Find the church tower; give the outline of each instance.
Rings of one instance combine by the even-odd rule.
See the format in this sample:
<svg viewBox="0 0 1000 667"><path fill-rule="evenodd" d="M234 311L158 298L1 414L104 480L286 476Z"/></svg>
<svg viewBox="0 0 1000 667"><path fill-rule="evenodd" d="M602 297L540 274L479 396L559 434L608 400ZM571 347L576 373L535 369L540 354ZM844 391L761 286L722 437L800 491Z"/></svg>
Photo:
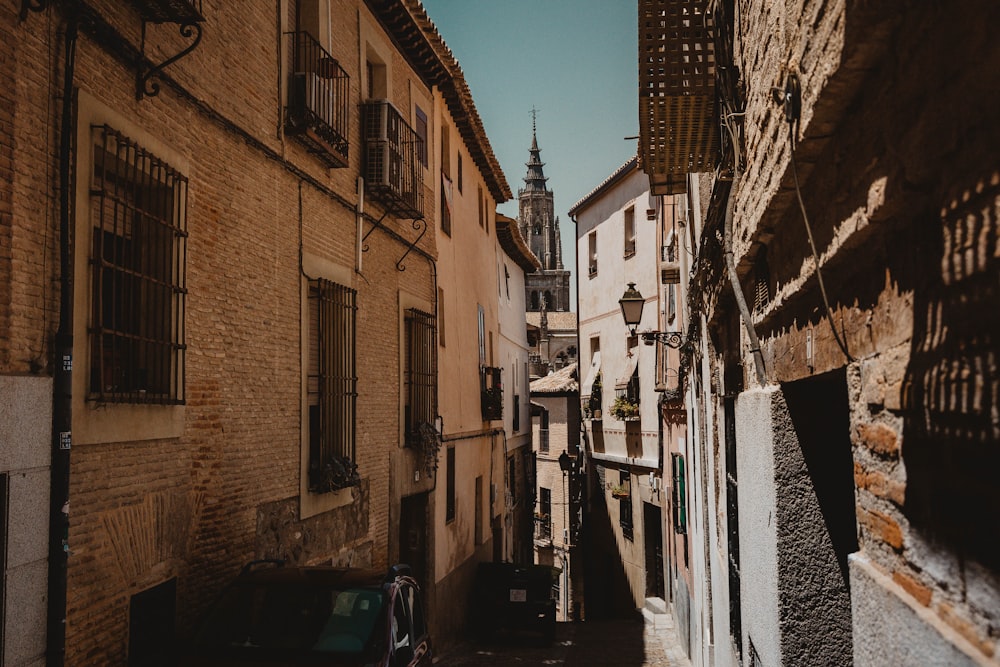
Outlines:
<svg viewBox="0 0 1000 667"><path fill-rule="evenodd" d="M534 312L542 310L543 301L548 312L564 312L570 310L569 295L570 272L563 268L559 220L554 214L553 192L547 188L537 139L536 126L533 119L533 133L526 175L524 179L525 187L518 190L519 210L519 228L522 236L541 263L541 269L525 275L527 311Z"/></svg>

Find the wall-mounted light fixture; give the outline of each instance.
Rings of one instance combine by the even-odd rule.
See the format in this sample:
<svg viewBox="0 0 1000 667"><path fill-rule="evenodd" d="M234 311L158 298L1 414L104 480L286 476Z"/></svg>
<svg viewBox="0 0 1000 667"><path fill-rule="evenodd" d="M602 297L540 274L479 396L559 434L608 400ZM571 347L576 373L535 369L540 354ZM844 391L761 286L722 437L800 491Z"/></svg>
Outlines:
<svg viewBox="0 0 1000 667"><path fill-rule="evenodd" d="M631 335L636 335L636 330L641 320L641 316L644 304L644 298L636 288L634 282L629 282L626 290L619 302L625 324L629 329ZM646 344L651 345L655 342L659 342L671 348L676 349L684 345L686 341L685 337L679 332L644 331L639 334Z"/></svg>

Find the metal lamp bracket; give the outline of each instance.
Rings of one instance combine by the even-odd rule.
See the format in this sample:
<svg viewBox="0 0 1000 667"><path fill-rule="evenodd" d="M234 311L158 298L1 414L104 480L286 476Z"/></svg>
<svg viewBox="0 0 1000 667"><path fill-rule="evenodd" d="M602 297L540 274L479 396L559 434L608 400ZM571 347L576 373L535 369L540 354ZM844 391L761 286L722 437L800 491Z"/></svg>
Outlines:
<svg viewBox="0 0 1000 667"><path fill-rule="evenodd" d="M202 29L200 23L196 21L186 21L179 23L179 31L182 37L193 40L187 47L158 65L147 65L145 54L146 31L147 21L143 20L142 27L141 48L143 57L138 68L137 77L136 99L141 100L144 96L155 97L160 91L160 83L154 80L165 68L189 54L198 46L202 37ZM28 2L32 0L24 0Z"/></svg>

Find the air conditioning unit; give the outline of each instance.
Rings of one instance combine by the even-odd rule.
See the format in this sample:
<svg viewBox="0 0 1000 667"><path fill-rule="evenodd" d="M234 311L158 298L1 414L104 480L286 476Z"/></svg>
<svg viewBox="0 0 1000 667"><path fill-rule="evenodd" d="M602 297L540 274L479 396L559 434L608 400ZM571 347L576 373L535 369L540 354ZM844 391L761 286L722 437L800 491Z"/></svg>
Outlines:
<svg viewBox="0 0 1000 667"><path fill-rule="evenodd" d="M366 181L370 187L387 188L397 193L403 193L403 158L396 143L390 135L391 115L393 110L389 102L384 100L373 100L365 104L364 128L366 148Z"/></svg>

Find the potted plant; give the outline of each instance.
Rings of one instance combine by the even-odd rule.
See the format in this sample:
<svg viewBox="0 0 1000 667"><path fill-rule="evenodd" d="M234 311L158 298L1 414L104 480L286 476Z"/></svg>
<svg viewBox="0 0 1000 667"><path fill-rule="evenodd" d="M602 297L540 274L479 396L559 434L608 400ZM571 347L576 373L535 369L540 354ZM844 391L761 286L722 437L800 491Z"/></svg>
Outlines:
<svg viewBox="0 0 1000 667"><path fill-rule="evenodd" d="M617 419L624 421L633 420L639 418L639 407L638 403L633 401L626 396L618 396L615 400L611 408L611 414Z"/></svg>
<svg viewBox="0 0 1000 667"><path fill-rule="evenodd" d="M629 497L630 493L629 483L625 482L621 482L620 484L612 485L611 492L612 497L618 499L624 499Z"/></svg>

